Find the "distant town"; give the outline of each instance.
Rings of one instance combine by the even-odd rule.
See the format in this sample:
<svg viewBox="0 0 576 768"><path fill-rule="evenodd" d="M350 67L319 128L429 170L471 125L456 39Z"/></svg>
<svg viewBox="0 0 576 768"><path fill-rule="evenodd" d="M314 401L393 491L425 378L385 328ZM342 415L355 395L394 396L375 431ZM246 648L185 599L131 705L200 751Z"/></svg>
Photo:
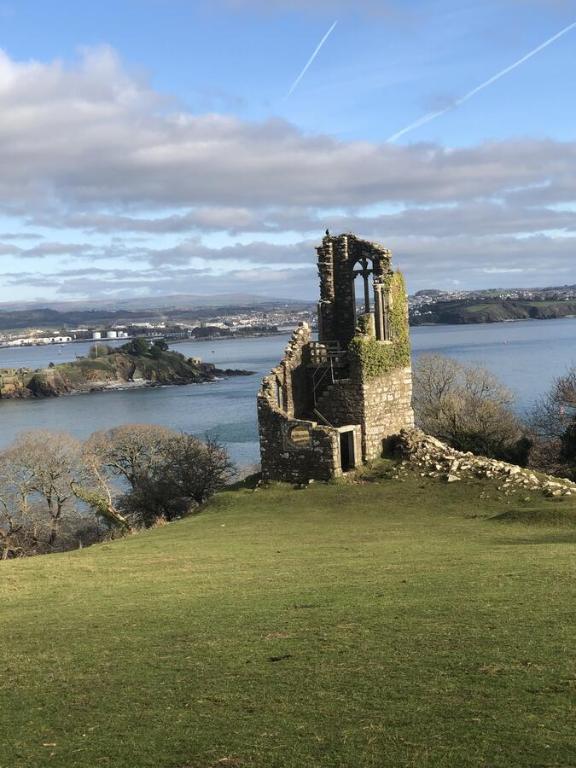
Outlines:
<svg viewBox="0 0 576 768"><path fill-rule="evenodd" d="M551 319L576 315L576 284L563 286L523 289L493 289L473 291L456 291L422 290L409 298L411 325L460 324L500 322L529 319Z"/></svg>
<svg viewBox="0 0 576 768"><path fill-rule="evenodd" d="M300 322L305 321L312 324L315 320L315 307L296 304L267 304L262 306L205 308L195 310L169 309L159 310L99 310L62 312L48 309L12 311L8 312L0 310L0 347L18 347L36 345L58 345L84 341L111 342L137 337L164 338L173 342L185 340L202 340L270 335L291 331ZM85 317L82 323L72 322Z"/></svg>
<svg viewBox="0 0 576 768"><path fill-rule="evenodd" d="M81 309L51 308L0 309L0 347L18 347L34 345L56 345L89 341L105 343L142 336L149 338L164 338L172 341L251 337L289 332L303 320L314 328L316 324L316 305L311 302L293 302L279 301L233 306L171 307L148 309L129 308ZM576 285L544 288L465 291L420 290L409 298L411 325L480 323L532 319L546 319L576 315Z"/></svg>

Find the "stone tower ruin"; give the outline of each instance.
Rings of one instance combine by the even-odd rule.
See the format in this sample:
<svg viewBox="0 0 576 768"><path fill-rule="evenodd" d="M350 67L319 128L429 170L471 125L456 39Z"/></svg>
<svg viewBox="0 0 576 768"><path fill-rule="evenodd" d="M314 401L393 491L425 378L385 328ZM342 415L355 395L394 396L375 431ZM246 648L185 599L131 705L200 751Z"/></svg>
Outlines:
<svg viewBox="0 0 576 768"><path fill-rule="evenodd" d="M407 298L402 275L391 270L391 252L379 244L362 240L351 234L327 235L317 249L320 281L320 299L318 307L318 341L312 340L309 326L303 323L295 330L279 365L264 379L258 395L258 413L263 479L302 483L311 479L329 480L381 455L389 438L414 424L411 402L412 388ZM361 281L361 300L356 299L355 282Z"/></svg>

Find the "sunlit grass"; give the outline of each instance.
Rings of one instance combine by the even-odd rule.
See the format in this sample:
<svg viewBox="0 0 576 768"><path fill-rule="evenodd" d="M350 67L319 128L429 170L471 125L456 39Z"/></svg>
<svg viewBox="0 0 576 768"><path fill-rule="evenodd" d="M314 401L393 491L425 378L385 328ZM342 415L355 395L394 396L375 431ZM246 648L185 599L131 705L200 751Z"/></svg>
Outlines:
<svg viewBox="0 0 576 768"><path fill-rule="evenodd" d="M360 766L576 766L572 716L576 679L574 613L575 587L576 502L502 495L489 483L447 485L411 474L404 482L386 480L384 465L357 482L312 486L303 491L280 486L255 491L245 488L221 494L204 514L127 539L78 552L6 563L0 567L0 767L156 768Z"/></svg>

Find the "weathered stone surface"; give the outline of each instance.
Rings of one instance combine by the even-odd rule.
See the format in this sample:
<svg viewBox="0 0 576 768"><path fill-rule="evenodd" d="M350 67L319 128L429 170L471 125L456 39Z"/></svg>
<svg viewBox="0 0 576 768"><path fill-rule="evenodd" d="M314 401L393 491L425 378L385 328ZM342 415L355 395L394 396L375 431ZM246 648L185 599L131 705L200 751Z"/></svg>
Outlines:
<svg viewBox="0 0 576 768"><path fill-rule="evenodd" d="M365 333L374 334L388 350L392 342L386 339L389 328L386 313L392 304L387 292L392 272L390 265L390 252L381 245L361 240L350 234L325 237L318 251L318 267L320 276L319 343L311 343L310 329L305 323L295 330L281 362L264 380L258 396L258 410L263 479L282 480L301 483L311 479L327 480L365 461L381 456L386 439L403 429L414 427L411 404L412 384L410 367L396 367L382 375L368 376L361 363L351 366L346 351L349 343L359 331L354 285L355 277L364 280L364 310L370 311L370 296L374 295L372 313L363 315ZM403 304L393 304L402 311ZM298 440L291 439L297 433Z"/></svg>
<svg viewBox="0 0 576 768"><path fill-rule="evenodd" d="M487 478L501 481L500 490L526 490L541 491L550 496L570 495L576 492L576 483L566 480L543 475L539 477L530 470L501 461L458 451L417 429L401 431L395 441L398 452L414 469L425 470L421 475L445 479L448 483L462 479Z"/></svg>

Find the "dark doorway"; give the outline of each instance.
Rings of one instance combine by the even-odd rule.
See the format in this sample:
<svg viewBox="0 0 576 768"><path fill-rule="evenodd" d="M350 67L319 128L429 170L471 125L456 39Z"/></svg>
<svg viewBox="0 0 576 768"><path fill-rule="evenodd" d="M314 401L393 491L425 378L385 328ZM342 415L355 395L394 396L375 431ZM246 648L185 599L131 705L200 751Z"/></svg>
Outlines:
<svg viewBox="0 0 576 768"><path fill-rule="evenodd" d="M349 431L340 433L340 447L341 469L345 472L349 471L355 467L354 446L354 431Z"/></svg>

